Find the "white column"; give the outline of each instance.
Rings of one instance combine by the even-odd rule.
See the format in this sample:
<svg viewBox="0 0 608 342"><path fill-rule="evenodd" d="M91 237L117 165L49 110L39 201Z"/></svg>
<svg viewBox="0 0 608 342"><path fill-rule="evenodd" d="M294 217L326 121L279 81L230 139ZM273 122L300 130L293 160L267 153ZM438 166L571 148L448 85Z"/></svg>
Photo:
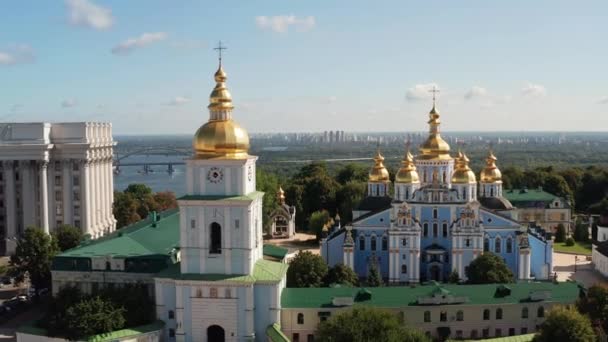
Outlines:
<svg viewBox="0 0 608 342"><path fill-rule="evenodd" d="M525 266L523 260L523 254L520 252L518 260L518 278L520 279L524 279L524 270Z"/></svg>
<svg viewBox="0 0 608 342"><path fill-rule="evenodd" d="M91 191L93 195L93 200L92 213L94 218L93 221L95 232L96 237L99 236L100 212L101 207L100 202L100 189L99 184L100 180L99 173L99 167L100 163L97 155L95 160L92 165L91 172L92 170L92 175L91 179L92 183L92 187Z"/></svg>
<svg viewBox="0 0 608 342"><path fill-rule="evenodd" d="M112 210L111 195L112 191L111 186L111 155L112 154L108 155L103 164L104 186L104 215L106 230L108 233L111 231L112 219Z"/></svg>
<svg viewBox="0 0 608 342"><path fill-rule="evenodd" d="M90 234L93 238L94 236L92 229L90 210L91 204L91 200L89 180L89 171L90 165L89 161L84 161L81 165L80 169L81 173L80 185L81 189L81 211L82 231L86 234Z"/></svg>
<svg viewBox="0 0 608 342"><path fill-rule="evenodd" d="M524 253L524 259L526 267L525 268L525 275L524 273L525 279L531 279L531 264L530 255L530 251L527 251L525 255Z"/></svg>
<svg viewBox="0 0 608 342"><path fill-rule="evenodd" d="M3 165L3 175L5 183L5 188L6 230L6 238L12 238L17 236L16 227L16 192L14 171L15 163L12 161L5 161Z"/></svg>
<svg viewBox="0 0 608 342"><path fill-rule="evenodd" d="M48 186L47 171L48 165L48 161L42 161L39 166L40 166L39 174L40 180L40 214L41 228L46 234L50 234L49 219L49 215Z"/></svg>
<svg viewBox="0 0 608 342"><path fill-rule="evenodd" d="M62 168L62 186L63 197L62 195L63 203L63 220L64 224L74 225L73 210L73 192L71 171L73 167L69 160L65 160L61 162Z"/></svg>
<svg viewBox="0 0 608 342"><path fill-rule="evenodd" d="M106 158L103 154L99 164L100 172L100 185L101 183L100 190L101 194L100 211L100 230L101 234L105 234L107 229L108 224L107 205L107 197L106 174L105 170L106 162Z"/></svg>

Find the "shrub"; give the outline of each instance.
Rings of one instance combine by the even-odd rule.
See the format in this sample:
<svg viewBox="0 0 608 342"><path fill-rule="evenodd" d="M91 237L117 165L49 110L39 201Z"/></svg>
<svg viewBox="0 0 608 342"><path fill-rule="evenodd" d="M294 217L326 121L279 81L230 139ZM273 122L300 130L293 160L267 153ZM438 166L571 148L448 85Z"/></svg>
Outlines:
<svg viewBox="0 0 608 342"><path fill-rule="evenodd" d="M573 238L572 237L568 237L565 241L565 245L568 246L574 246L575 242Z"/></svg>

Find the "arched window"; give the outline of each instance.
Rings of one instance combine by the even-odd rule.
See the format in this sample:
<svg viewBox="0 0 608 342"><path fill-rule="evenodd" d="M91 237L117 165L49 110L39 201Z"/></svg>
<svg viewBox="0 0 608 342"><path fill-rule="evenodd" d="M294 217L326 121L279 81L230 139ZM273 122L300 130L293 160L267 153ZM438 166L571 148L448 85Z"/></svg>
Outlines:
<svg viewBox="0 0 608 342"><path fill-rule="evenodd" d="M512 247L513 242L512 244L512 238L510 237L508 237L506 243L506 253L512 253L513 245Z"/></svg>
<svg viewBox="0 0 608 342"><path fill-rule="evenodd" d="M217 288L212 288L214 287L210 288L209 297L212 298L216 298L218 297L218 293Z"/></svg>
<svg viewBox="0 0 608 342"><path fill-rule="evenodd" d="M465 199L466 197L466 190L463 186L462 191L462 199Z"/></svg>
<svg viewBox="0 0 608 342"><path fill-rule="evenodd" d="M407 238L403 238L402 241L402 246L407 246L408 244L408 240Z"/></svg>
<svg viewBox="0 0 608 342"><path fill-rule="evenodd" d="M406 192L405 197L407 199L409 199L409 188L406 188Z"/></svg>
<svg viewBox="0 0 608 342"><path fill-rule="evenodd" d="M440 314L440 321L442 322L446 322L447 320L447 312L445 311L441 311Z"/></svg>
<svg viewBox="0 0 608 342"><path fill-rule="evenodd" d="M500 308L499 307L496 311L496 320L501 320L503 316L503 310Z"/></svg>
<svg viewBox="0 0 608 342"><path fill-rule="evenodd" d="M437 223L433 223L433 237L437 237L438 235L438 225Z"/></svg>
<svg viewBox="0 0 608 342"><path fill-rule="evenodd" d="M105 268L106 266L106 270L109 270L107 271L111 270L111 263L110 261L106 261Z"/></svg>
<svg viewBox="0 0 608 342"><path fill-rule="evenodd" d="M196 292L196 297L201 298L202 296L202 291L201 289L197 289Z"/></svg>
<svg viewBox="0 0 608 342"><path fill-rule="evenodd" d="M448 225L447 223L443 223L442 228L442 233L443 237L447 237L448 235Z"/></svg>
<svg viewBox="0 0 608 342"><path fill-rule="evenodd" d="M382 239L382 250L386 251L388 248L388 238L385 236L383 236Z"/></svg>
<svg viewBox="0 0 608 342"><path fill-rule="evenodd" d="M490 251L489 250L489 238L485 237L487 238L484 238L484 252Z"/></svg>
<svg viewBox="0 0 608 342"><path fill-rule="evenodd" d="M304 317L303 313L298 313L297 318L297 324L304 324Z"/></svg>
<svg viewBox="0 0 608 342"><path fill-rule="evenodd" d="M221 254L221 244L222 240L221 233L221 228L220 224L214 222L211 224L210 231L210 253L213 254Z"/></svg>
<svg viewBox="0 0 608 342"><path fill-rule="evenodd" d="M407 272L407 267L404 263L401 267L401 273L406 274Z"/></svg>
<svg viewBox="0 0 608 342"><path fill-rule="evenodd" d="M490 311L489 309L485 309L483 312L483 320L489 320L490 318Z"/></svg>
<svg viewBox="0 0 608 342"><path fill-rule="evenodd" d="M361 250L365 250L365 238L362 234L359 238L359 249Z"/></svg>
<svg viewBox="0 0 608 342"><path fill-rule="evenodd" d="M430 311L425 311L424 314L424 322L431 322L431 315Z"/></svg>
<svg viewBox="0 0 608 342"><path fill-rule="evenodd" d="M494 195L494 189L492 188L490 188L490 197L493 197Z"/></svg>
<svg viewBox="0 0 608 342"><path fill-rule="evenodd" d="M523 319L527 319L529 315L528 309L529 308L525 307L521 309L523 310L522 311L521 318Z"/></svg>
<svg viewBox="0 0 608 342"><path fill-rule="evenodd" d="M371 239L370 247L372 251L375 251L376 249L376 237L374 236L372 236Z"/></svg>
<svg viewBox="0 0 608 342"><path fill-rule="evenodd" d="M501 253L501 241L500 237L497 236L495 239L495 245L494 252L497 253Z"/></svg>
<svg viewBox="0 0 608 342"><path fill-rule="evenodd" d="M168 319L174 319L175 315L173 310L169 310L168 313Z"/></svg>
<svg viewBox="0 0 608 342"><path fill-rule="evenodd" d="M457 311L457 313L456 317L457 321L463 321L464 319L464 314L462 310L458 310L460 311Z"/></svg>
<svg viewBox="0 0 608 342"><path fill-rule="evenodd" d="M423 225L423 236L426 237L428 236L428 223L425 222Z"/></svg>
<svg viewBox="0 0 608 342"><path fill-rule="evenodd" d="M537 317L539 318L543 318L544 316L544 307L542 306L540 306L537 311Z"/></svg>
<svg viewBox="0 0 608 342"><path fill-rule="evenodd" d="M433 218L436 219L438 218L438 210L437 208L433 208Z"/></svg>

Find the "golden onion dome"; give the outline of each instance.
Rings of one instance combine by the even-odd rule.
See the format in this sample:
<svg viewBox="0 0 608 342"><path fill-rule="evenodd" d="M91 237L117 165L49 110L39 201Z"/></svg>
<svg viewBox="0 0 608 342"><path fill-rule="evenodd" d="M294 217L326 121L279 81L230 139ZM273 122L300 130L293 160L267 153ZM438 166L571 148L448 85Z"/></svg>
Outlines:
<svg viewBox="0 0 608 342"><path fill-rule="evenodd" d="M419 176L417 172L413 157L409 150L408 150L402 162L402 166L398 171L395 177L395 183L419 183L420 181Z"/></svg>
<svg viewBox="0 0 608 342"><path fill-rule="evenodd" d="M389 174L386 168L383 163L384 159L378 148L378 150L374 158L375 164L372 168L369 173L369 182L389 182Z"/></svg>
<svg viewBox="0 0 608 342"><path fill-rule="evenodd" d="M490 150L486 159L486 164L485 168L481 172L480 177L481 183L489 183L502 182L502 176L501 172L496 165L497 159Z"/></svg>
<svg viewBox="0 0 608 342"><path fill-rule="evenodd" d="M281 186L280 188L279 186L279 190L277 192L277 198L280 204L284 204L285 202L285 198L284 191Z"/></svg>
<svg viewBox="0 0 608 342"><path fill-rule="evenodd" d="M198 129L193 139L193 146L196 158L201 159L243 159L248 157L249 143L249 137L247 131L239 126L232 118L232 112L233 106L231 96L225 84L227 76L220 63L220 65L214 76L216 84L210 96L210 103L208 107L210 115L209 121Z"/></svg>
<svg viewBox="0 0 608 342"><path fill-rule="evenodd" d="M450 150L450 146L441 136L439 131L440 121L440 116L434 104L429 114L430 118L428 122L430 129L428 138L419 148L421 154L418 158L427 160L434 159L453 159L449 154Z"/></svg>
<svg viewBox="0 0 608 342"><path fill-rule="evenodd" d="M454 184L471 184L476 183L476 177L474 172L470 169L469 165L469 161L468 157L464 154L459 152L458 156L456 159L456 167L452 175L451 182Z"/></svg>

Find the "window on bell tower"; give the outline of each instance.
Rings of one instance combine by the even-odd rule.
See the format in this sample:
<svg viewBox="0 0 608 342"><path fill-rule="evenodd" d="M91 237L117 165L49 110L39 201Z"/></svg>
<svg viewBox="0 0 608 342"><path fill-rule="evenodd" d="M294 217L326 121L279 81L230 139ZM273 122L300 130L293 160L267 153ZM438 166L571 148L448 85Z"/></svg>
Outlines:
<svg viewBox="0 0 608 342"><path fill-rule="evenodd" d="M213 254L221 254L221 228L220 224L214 222L211 224L210 235L210 253Z"/></svg>

